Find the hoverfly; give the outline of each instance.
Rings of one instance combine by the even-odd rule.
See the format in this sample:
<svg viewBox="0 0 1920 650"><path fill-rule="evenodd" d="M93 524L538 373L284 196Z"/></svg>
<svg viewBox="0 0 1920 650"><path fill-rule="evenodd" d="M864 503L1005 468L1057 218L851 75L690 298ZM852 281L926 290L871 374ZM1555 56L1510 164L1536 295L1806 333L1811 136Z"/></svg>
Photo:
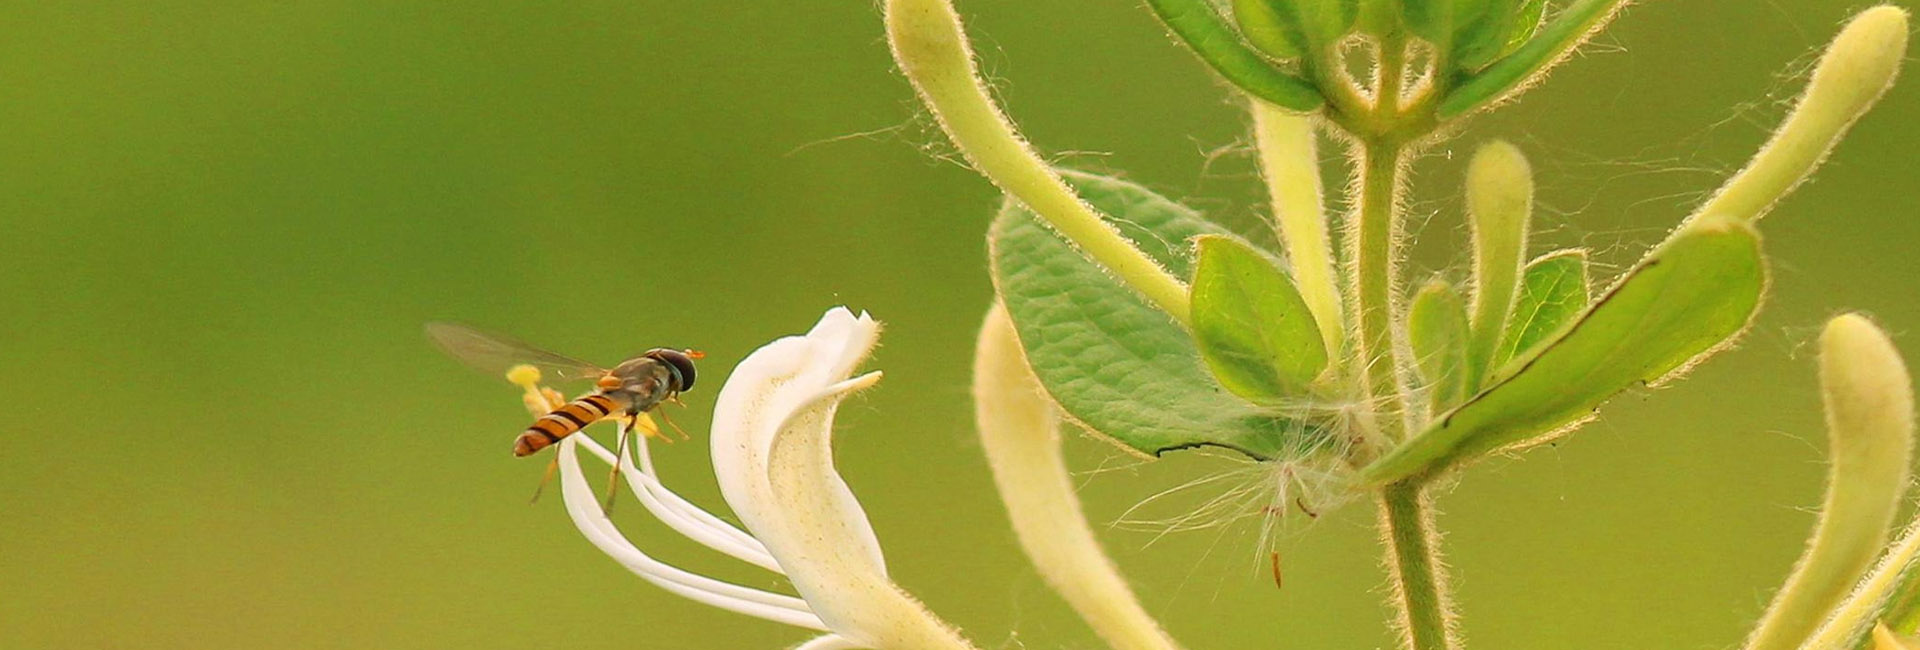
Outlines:
<svg viewBox="0 0 1920 650"><path fill-rule="evenodd" d="M508 336L482 331L462 324L435 321L426 325L426 334L450 356L475 369L501 377L520 364L539 368L543 375L563 380L592 381L595 389L539 417L513 441L513 453L517 458L531 455L603 418L625 416L616 450L618 459L624 459L628 438L638 421L638 416L692 388L696 377L694 361L705 356L698 351L656 347L607 369L580 360L543 350Z"/></svg>

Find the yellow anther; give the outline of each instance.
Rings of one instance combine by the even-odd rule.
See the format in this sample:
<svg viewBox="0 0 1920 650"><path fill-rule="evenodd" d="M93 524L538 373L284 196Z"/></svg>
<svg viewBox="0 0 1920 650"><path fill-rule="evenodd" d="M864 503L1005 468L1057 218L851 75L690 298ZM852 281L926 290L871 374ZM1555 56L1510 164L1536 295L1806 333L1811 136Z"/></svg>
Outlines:
<svg viewBox="0 0 1920 650"><path fill-rule="evenodd" d="M536 366L524 364L514 366L507 371L506 376L507 380L514 384L531 390L538 385L542 378L542 373Z"/></svg>
<svg viewBox="0 0 1920 650"><path fill-rule="evenodd" d="M543 416L552 411L545 397L534 390L530 390L522 394L523 403L529 413L536 417Z"/></svg>
<svg viewBox="0 0 1920 650"><path fill-rule="evenodd" d="M636 429L648 437L665 441L670 440L661 431L654 419L647 413L642 413L638 414L635 418L634 424Z"/></svg>
<svg viewBox="0 0 1920 650"><path fill-rule="evenodd" d="M564 396L554 389L540 386L535 383L520 384L525 388L522 398L524 405L531 414L536 417L543 416L558 409L566 403ZM517 378L513 375L519 374L522 379L526 378L526 374L531 374L537 382L538 370L528 366L517 366L515 372L509 372L509 379ZM532 373L517 373L522 368L528 369Z"/></svg>

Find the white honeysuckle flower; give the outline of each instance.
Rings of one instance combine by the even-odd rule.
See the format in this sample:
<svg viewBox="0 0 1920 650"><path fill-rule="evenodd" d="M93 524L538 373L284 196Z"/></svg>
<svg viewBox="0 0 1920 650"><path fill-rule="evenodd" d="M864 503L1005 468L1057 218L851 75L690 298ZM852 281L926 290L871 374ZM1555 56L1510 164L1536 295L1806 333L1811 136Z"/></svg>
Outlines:
<svg viewBox="0 0 1920 650"><path fill-rule="evenodd" d="M581 448L610 465L616 455L583 434L566 437L558 446L562 493L569 515L589 541L641 578L683 597L727 610L827 633L799 646L799 650L967 648L974 647L889 579L878 540L859 502L834 468L830 444L833 414L843 398L878 381L880 372L850 376L878 341L879 324L867 315L838 307L827 312L807 334L779 339L759 348L736 367L718 394L711 435L712 462L724 499L744 524L745 532L674 493L659 480L648 452L647 436L636 437L637 457L621 460L623 478L644 507L674 531L717 551L788 577L800 598L733 584L688 572L653 559L620 534L593 492L579 461Z"/></svg>

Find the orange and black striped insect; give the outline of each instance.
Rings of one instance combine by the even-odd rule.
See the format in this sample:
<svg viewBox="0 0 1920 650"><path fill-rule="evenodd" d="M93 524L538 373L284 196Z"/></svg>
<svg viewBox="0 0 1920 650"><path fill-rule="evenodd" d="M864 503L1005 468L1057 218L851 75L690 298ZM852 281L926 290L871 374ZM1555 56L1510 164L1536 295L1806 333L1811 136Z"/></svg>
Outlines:
<svg viewBox="0 0 1920 650"><path fill-rule="evenodd" d="M624 459L628 439L640 415L692 388L696 377L694 361L705 356L697 351L656 347L607 369L574 358L553 353L506 336L455 323L435 322L425 325L428 336L448 354L475 369L501 377L517 366L527 365L541 370L543 375L561 380L592 381L595 389L539 417L513 441L513 452L518 458L531 455L602 419L625 416L616 453Z"/></svg>

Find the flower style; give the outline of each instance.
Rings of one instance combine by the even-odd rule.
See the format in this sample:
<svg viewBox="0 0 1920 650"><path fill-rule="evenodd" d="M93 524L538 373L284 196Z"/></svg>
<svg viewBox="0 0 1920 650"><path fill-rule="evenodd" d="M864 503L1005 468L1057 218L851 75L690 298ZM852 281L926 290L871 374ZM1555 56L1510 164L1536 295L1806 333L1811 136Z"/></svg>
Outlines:
<svg viewBox="0 0 1920 650"><path fill-rule="evenodd" d="M711 458L724 499L745 525L744 531L677 495L659 480L642 435L636 459L620 459L622 475L642 505L670 528L714 550L788 577L800 598L736 585L679 569L649 557L621 534L594 496L580 462L581 449L610 464L617 456L583 434L565 438L558 449L563 496L569 515L589 541L641 578L688 599L772 621L828 633L799 646L804 650L848 648L972 648L969 643L888 578L879 542L860 504L834 467L830 445L832 420L840 400L877 382L881 373L851 374L877 342L879 324L867 315L836 308L828 311L807 334L774 340L742 360L719 392L711 435Z"/></svg>

